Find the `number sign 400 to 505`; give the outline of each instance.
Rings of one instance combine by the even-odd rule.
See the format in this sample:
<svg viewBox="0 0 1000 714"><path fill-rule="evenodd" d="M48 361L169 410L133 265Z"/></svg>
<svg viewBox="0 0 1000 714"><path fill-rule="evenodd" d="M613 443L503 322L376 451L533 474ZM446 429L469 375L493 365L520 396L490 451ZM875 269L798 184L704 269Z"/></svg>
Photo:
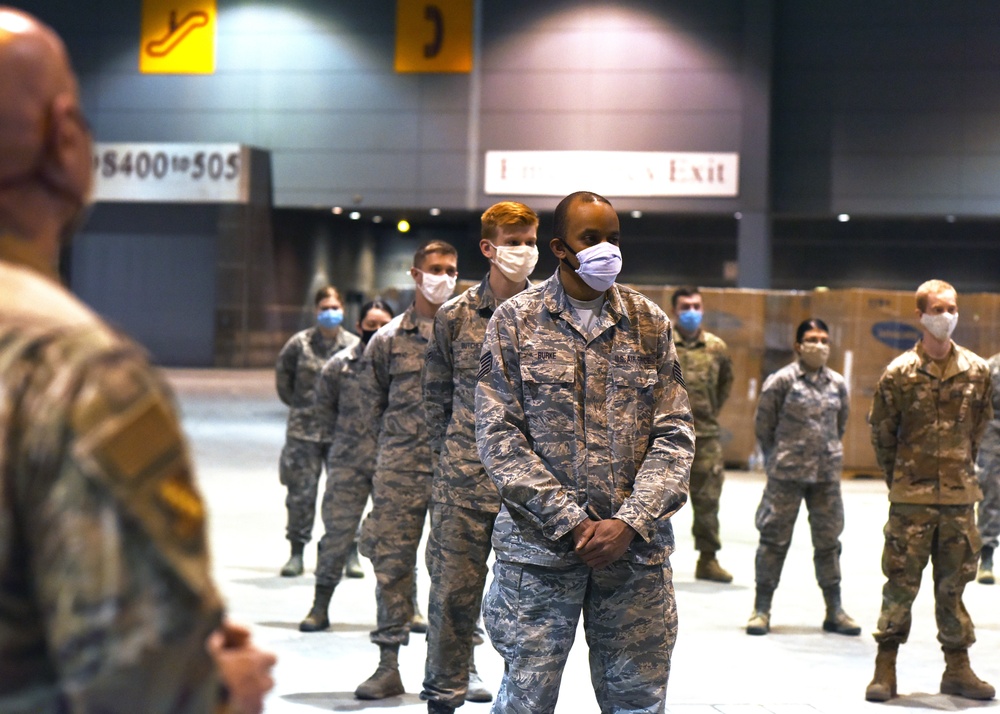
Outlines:
<svg viewBox="0 0 1000 714"><path fill-rule="evenodd" d="M95 182L95 199L111 201L244 202L246 178L245 173L247 148L240 145L103 144L95 146L94 162Z"/></svg>

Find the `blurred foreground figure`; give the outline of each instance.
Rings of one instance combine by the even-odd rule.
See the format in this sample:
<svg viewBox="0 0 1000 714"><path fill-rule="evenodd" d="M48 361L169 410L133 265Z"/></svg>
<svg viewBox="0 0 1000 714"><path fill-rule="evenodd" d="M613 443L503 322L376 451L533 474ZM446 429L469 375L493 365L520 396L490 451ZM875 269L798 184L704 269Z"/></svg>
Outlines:
<svg viewBox="0 0 1000 714"><path fill-rule="evenodd" d="M992 356L988 361L991 376L992 388L991 398L994 414L986 429L981 443L976 467L983 498L977 508L977 525L983 542L977 580L983 584L994 584L993 557L1000 535L1000 353Z"/></svg>
<svg viewBox="0 0 1000 714"><path fill-rule="evenodd" d="M275 658L252 647L247 629L224 623L222 603L209 574L203 502L193 483L188 456L166 388L150 368L140 348L109 328L58 284L55 268L60 249L83 215L91 187L91 139L80 110L76 83L62 43L50 29L23 13L0 6L0 709L4 714L74 712L227 712L259 713Z"/></svg>
<svg viewBox="0 0 1000 714"><path fill-rule="evenodd" d="M962 600L966 584L975 578L981 543L975 520L975 503L983 497L974 470L978 446L992 414L989 368L984 360L950 340L958 320L957 293L950 284L931 279L916 290L916 310L922 329L922 339L911 349L892 361L878 382L869 419L873 445L889 489L889 518L884 530L885 542L881 566L885 575L881 612L875 636L878 646L875 674L865 693L869 701L886 701L896 695L895 663L899 645L907 641L911 624L911 610L928 558L932 561L936 621L946 664L940 687L941 692L978 700L994 698L994 687L976 677L969 665L968 647L975 642L974 626Z"/></svg>

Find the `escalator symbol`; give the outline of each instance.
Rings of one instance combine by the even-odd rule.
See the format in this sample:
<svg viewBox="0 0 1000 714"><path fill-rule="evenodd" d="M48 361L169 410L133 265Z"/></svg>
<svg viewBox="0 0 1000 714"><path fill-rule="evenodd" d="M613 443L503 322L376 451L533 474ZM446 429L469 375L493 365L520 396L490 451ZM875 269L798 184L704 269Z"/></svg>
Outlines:
<svg viewBox="0 0 1000 714"><path fill-rule="evenodd" d="M210 19L208 14L199 10L190 12L178 22L176 11L171 11L167 33L163 36L146 43L145 51L150 57L161 58L167 56L195 29L208 26Z"/></svg>

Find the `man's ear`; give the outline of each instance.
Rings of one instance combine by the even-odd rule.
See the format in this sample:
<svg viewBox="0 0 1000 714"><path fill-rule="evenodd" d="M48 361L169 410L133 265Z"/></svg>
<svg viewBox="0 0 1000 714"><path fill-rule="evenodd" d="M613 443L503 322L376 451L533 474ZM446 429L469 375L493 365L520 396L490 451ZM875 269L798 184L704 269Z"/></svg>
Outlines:
<svg viewBox="0 0 1000 714"><path fill-rule="evenodd" d="M568 252L562 239L557 237L550 240L550 249L555 256L561 260L565 258Z"/></svg>
<svg viewBox="0 0 1000 714"><path fill-rule="evenodd" d="M89 184L92 160L90 136L76 98L72 94L64 93L56 96L50 104L47 115L40 171L50 186L73 195L84 195Z"/></svg>
<svg viewBox="0 0 1000 714"><path fill-rule="evenodd" d="M488 259L494 258L494 249L489 240L482 238L479 245L482 255Z"/></svg>

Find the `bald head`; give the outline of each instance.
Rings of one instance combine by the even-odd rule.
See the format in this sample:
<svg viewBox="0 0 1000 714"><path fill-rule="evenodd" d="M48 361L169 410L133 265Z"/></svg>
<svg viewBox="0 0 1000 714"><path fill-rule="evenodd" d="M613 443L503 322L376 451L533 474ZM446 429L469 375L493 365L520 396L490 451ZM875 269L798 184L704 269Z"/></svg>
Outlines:
<svg viewBox="0 0 1000 714"><path fill-rule="evenodd" d="M0 182L29 170L38 158L44 144L48 115L54 102L78 104L77 88L64 46L53 31L29 15L14 9L0 6Z"/></svg>

